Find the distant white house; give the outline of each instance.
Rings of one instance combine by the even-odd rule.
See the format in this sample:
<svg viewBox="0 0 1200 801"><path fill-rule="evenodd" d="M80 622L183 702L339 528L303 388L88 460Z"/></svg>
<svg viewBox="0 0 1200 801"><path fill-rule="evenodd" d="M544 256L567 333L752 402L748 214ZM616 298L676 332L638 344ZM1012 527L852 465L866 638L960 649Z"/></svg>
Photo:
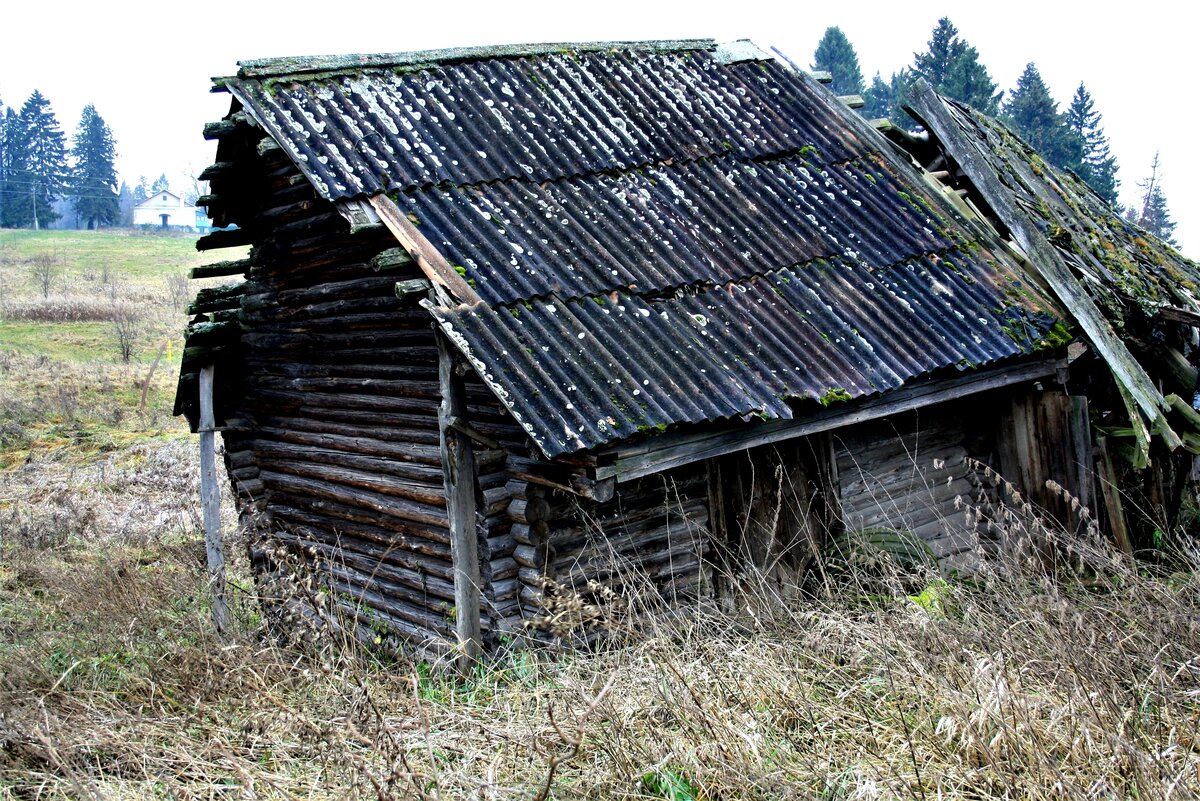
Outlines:
<svg viewBox="0 0 1200 801"><path fill-rule="evenodd" d="M186 202L183 198L167 190L163 190L156 193L134 207L134 226L146 225L167 228L195 228L197 224L197 210L195 206Z"/></svg>

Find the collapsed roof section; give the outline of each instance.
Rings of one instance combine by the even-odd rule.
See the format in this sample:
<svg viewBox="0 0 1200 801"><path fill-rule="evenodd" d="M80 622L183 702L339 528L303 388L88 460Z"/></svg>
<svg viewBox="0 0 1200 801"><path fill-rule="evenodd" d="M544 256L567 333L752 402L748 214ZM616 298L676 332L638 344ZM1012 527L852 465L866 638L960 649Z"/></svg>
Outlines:
<svg viewBox="0 0 1200 801"><path fill-rule="evenodd" d="M442 290L430 311L548 458L683 424L730 418L786 419L829 404L890 390L924 374L1011 358L1064 341L1064 316L995 236L960 216L890 144L812 79L753 47L718 48L708 41L558 47L244 64L240 76L219 81L352 223L384 221Z"/></svg>
<svg viewBox="0 0 1200 801"><path fill-rule="evenodd" d="M943 170L1029 257L1030 268L1043 280L1108 366L1122 395L1139 440L1138 466L1145 463L1150 432L1158 433L1172 450L1183 444L1164 416L1171 406L1126 344L1127 329L1145 336L1147 326L1160 318L1200 325L1200 266L1124 219L1074 174L1054 169L1004 125L964 105L937 95L925 81L919 81L914 89L909 110L925 127L932 142L921 145L930 169Z"/></svg>

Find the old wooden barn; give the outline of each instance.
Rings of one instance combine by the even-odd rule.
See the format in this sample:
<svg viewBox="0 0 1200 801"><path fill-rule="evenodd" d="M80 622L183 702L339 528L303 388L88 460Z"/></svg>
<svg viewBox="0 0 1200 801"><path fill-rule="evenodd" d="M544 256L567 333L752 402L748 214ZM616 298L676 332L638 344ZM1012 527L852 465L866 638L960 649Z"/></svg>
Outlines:
<svg viewBox="0 0 1200 801"><path fill-rule="evenodd" d="M1003 127L922 89L913 102L926 132L918 136L864 120L811 76L747 42L680 41L557 45L246 62L214 87L233 96L229 114L204 132L218 143L205 203L218 227L199 247L251 246L249 258L197 270L195 278L244 275L244 281L200 290L194 306L176 408L198 426L198 371L214 366L216 421L260 573L281 570L280 546L315 570L344 618L428 650L487 647L503 634L543 624L564 591L631 593L634 580L680 606L736 587L737 575L755 572L788 589L829 534L881 526L919 534L948 569L982 546L957 500L991 492L971 460L999 470L1073 526L1078 514L1044 487L1051 478L1097 509L1121 544L1131 548L1141 522L1122 511L1118 483L1167 518L1182 486L1182 446L1200 443L1194 429L1197 266L1113 215L1073 176L1057 174Z"/></svg>

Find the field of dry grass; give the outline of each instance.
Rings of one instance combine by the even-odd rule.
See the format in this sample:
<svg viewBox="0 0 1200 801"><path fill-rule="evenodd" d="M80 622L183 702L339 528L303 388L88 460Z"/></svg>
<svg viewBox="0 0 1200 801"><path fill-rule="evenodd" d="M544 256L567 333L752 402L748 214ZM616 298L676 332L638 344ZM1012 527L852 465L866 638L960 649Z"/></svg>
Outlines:
<svg viewBox="0 0 1200 801"><path fill-rule="evenodd" d="M0 545L0 799L278 798L477 799L940 799L952 798L1189 799L1200 795L1200 587L1195 556L1181 546L1168 565L1137 565L1096 543L1076 546L1069 564L1013 559L990 563L971 579L919 576L900 581L882 565L855 565L811 597L782 599L765 590L747 592L730 612L699 609L618 633L596 650L503 649L464 682L421 660L373 654L325 629L304 642L280 642L264 624L238 542L231 543L234 629L228 640L217 640L210 624L196 490L196 446L168 410L175 366L161 367L143 412L137 409L156 340L183 326L166 281L187 263L164 263L162 270L133 268L126 279L151 322L137 354L127 366L113 348L104 320L41 321L29 310L0 322ZM15 244L0 232L1 309L48 307ZM608 618L620 622L639 617L635 598L613 598ZM88 279L80 272L63 294L74 308ZM226 533L237 539L228 498Z"/></svg>

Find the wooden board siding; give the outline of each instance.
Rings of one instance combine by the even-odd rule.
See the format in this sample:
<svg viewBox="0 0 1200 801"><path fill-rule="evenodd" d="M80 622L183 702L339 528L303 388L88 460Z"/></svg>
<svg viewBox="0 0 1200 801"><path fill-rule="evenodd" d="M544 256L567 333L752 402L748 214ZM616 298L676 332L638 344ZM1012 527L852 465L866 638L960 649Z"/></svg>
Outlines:
<svg viewBox="0 0 1200 801"><path fill-rule="evenodd" d="M984 480L969 464L968 458L990 459L986 438L992 431L970 433L963 417L942 406L834 432L840 500L845 524L849 530L884 527L914 532L929 544L935 556L949 564L961 563L974 547L991 545L990 533L969 527L963 502L977 503L985 489Z"/></svg>

